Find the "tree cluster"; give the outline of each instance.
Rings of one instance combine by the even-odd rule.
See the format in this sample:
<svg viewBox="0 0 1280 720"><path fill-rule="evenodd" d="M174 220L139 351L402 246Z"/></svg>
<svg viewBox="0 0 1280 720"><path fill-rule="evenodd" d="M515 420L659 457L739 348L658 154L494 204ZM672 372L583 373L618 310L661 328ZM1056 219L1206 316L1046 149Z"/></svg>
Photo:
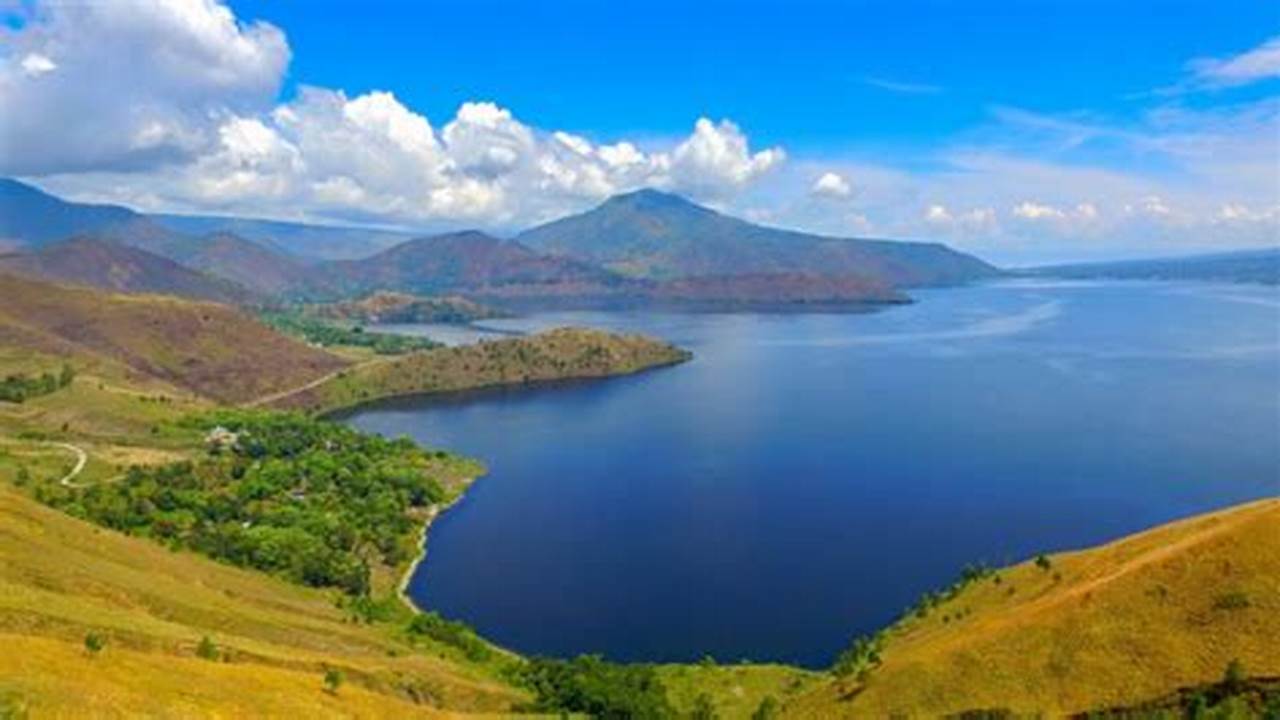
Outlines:
<svg viewBox="0 0 1280 720"><path fill-rule="evenodd" d="M371 563L399 566L416 552L416 510L443 500L447 493L433 474L450 456L421 449L406 439L389 440L297 414L228 410L210 413L189 421L197 429L226 428L238 438L232 446L214 445L197 460L150 467L131 467L120 480L79 489L47 484L37 487L37 498L74 515L134 535L149 537L175 547L188 548L222 561L274 573L305 585L338 587L355 596L369 593Z"/></svg>

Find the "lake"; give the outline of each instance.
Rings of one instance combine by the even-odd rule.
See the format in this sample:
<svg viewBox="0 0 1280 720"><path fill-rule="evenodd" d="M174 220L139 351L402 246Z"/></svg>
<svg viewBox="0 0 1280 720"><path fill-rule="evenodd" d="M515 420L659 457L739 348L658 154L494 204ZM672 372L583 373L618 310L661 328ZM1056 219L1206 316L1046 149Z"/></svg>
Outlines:
<svg viewBox="0 0 1280 720"><path fill-rule="evenodd" d="M1280 492L1280 295L1275 288L1153 283L1018 281L916 293L917 304L861 315L556 313L490 323L505 332L571 324L650 333L691 349L696 359L685 365L607 381L384 402L346 415L352 426L477 456L491 469L430 531L429 557L412 579L409 590L421 605L474 625L483 635L521 652L561 656L593 651L618 660L689 661L709 654L722 661L769 660L824 666L851 637L886 625L923 592L947 584L967 562L1007 563L1050 551L1091 545L1179 517Z"/></svg>

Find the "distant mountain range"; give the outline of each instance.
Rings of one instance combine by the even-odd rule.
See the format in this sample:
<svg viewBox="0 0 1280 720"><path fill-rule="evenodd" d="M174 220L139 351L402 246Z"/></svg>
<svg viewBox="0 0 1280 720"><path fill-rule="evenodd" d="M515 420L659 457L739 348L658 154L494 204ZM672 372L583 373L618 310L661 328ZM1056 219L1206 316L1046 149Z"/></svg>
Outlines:
<svg viewBox="0 0 1280 720"><path fill-rule="evenodd" d="M1264 249L1163 258L1050 266L1031 269L1029 274L1079 279L1110 278L1118 279L1183 280L1256 283L1275 285L1280 284L1280 247Z"/></svg>
<svg viewBox="0 0 1280 720"><path fill-rule="evenodd" d="M341 300L381 291L458 295L499 304L578 306L659 304L705 308L852 307L909 301L904 289L969 282L998 276L1000 271L978 259L936 243L832 238L760 226L704 208L676 195L646 190L615 196L591 211L539 226L506 241L474 230L413 238L393 232L316 226L245 219L140 214L125 207L68 202L14 180L0 180L0 241L14 252L0 258L0 268L19 273L131 292L163 292L240 303L286 300Z"/></svg>

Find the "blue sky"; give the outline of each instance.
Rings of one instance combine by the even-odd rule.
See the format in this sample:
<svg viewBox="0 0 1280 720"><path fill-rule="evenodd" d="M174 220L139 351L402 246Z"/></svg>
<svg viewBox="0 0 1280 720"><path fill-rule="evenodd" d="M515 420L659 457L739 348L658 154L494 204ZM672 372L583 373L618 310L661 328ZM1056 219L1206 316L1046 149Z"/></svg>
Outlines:
<svg viewBox="0 0 1280 720"><path fill-rule="evenodd" d="M267 19L288 31L295 56L287 82L341 87L352 93L391 88L402 101L432 117L447 117L463 102L483 97L517 109L525 122L606 138L685 134L692 117L731 117L757 141L820 154L842 146L927 145L982 122L990 105L1011 105L1050 113L1089 108L1131 118L1145 106L1131 96L1175 81L1189 58L1229 55L1257 45L1280 30L1280 7L1263 2L1089 2L1085 1L861 3L850 2L630 3L399 2L372 3L353 14L347 2L233 2L239 16ZM1251 87L1238 95L1258 95Z"/></svg>
<svg viewBox="0 0 1280 720"><path fill-rule="evenodd" d="M0 101L1 136L10 140L0 170L76 197L123 202L146 209L244 214L318 221L387 224L428 230L473 225L504 232L593 205L611 193L652 184L759 221L834 234L938 239L1011 263L1141 255L1275 244L1280 233L1280 6L1263 2L865 2L717 3L313 2L186 0L119 0L114 3L55 5L29 1L5 12L9 29L0 59ZM98 120L92 135L63 120L86 113Z"/></svg>

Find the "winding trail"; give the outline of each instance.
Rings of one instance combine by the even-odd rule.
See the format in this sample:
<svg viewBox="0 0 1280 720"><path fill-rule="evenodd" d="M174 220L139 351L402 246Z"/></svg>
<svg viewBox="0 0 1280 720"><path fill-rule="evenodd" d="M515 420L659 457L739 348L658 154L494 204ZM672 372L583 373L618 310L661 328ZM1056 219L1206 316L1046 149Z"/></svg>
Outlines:
<svg viewBox="0 0 1280 720"><path fill-rule="evenodd" d="M56 442L48 442L47 446L68 450L75 454L77 458L76 463L70 472L63 476L58 482L65 487L84 487L84 485L71 482L83 471L87 463L88 455L86 451L79 447L70 443Z"/></svg>

